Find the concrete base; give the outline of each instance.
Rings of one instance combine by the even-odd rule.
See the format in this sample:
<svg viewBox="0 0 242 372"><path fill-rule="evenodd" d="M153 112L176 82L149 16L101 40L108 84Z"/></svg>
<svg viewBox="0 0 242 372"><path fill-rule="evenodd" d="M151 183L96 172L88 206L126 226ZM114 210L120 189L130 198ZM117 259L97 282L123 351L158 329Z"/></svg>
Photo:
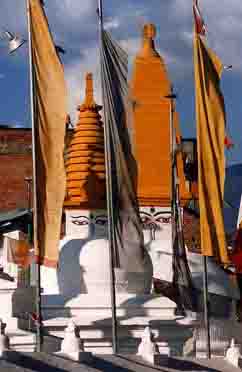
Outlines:
<svg viewBox="0 0 242 372"><path fill-rule="evenodd" d="M63 318L77 317L81 318L82 316L86 317L87 313L90 319L96 320L111 317L111 304L110 293L100 293L92 294L82 294L71 299L60 295L42 295L42 306L44 319L56 318L65 317ZM164 319L173 318L176 305L174 302L165 297L157 295L145 295L123 294L116 294L116 306L117 316L127 318L149 316Z"/></svg>
<svg viewBox="0 0 242 372"><path fill-rule="evenodd" d="M177 325L176 320L178 318L174 316L175 303L164 297L148 295L144 296L126 295L117 295L117 311L118 333L118 341L119 353L130 354L136 354L145 328L149 326L154 334L155 341L161 353L165 341L170 345L172 355L182 355L183 344L192 335L192 331L189 326ZM104 354L112 354L112 318L110 296L100 296L81 295L71 300L63 303L63 299L51 296L43 296L43 310L45 331L52 335L64 338L65 329L71 317L78 328L81 340L85 340L85 350L95 353Z"/></svg>
<svg viewBox="0 0 242 372"><path fill-rule="evenodd" d="M127 294L117 294L117 308L119 347L121 353L136 354L145 327L150 326L155 335L155 339L161 354L163 342L168 342L171 349L171 355L183 355L183 345L194 335L188 355L201 358L206 356L206 344L202 320L188 322L174 316L175 303L164 297L148 295L138 296ZM85 348L91 352L112 354L112 326L110 293L99 294L95 296L86 294L80 295L72 299L58 295L42 295L42 306L45 331L55 336L63 337L65 328L73 317L80 330L80 336L85 342ZM34 304L33 297L35 288L12 288L5 288L0 290L1 300L0 316L7 324L6 333L10 339L10 348L16 351L35 351L35 334L30 332L32 324L28 320L26 313L33 311ZM242 343L241 323L226 319L211 319L211 333L212 355L223 357L230 343L231 338L235 337L236 342ZM57 351L58 349L50 347L50 351Z"/></svg>
<svg viewBox="0 0 242 372"><path fill-rule="evenodd" d="M3 358L7 358L11 356L11 358L17 358L17 351L33 352L35 349L36 340L35 339L35 334L28 332L29 324L27 314L34 311L34 295L35 289L32 287L26 288L22 287L18 288L16 286L16 282L10 282L0 279L0 317L7 326L5 331L10 341L10 347L11 351L4 351ZM20 329L22 324L24 322L24 330Z"/></svg>

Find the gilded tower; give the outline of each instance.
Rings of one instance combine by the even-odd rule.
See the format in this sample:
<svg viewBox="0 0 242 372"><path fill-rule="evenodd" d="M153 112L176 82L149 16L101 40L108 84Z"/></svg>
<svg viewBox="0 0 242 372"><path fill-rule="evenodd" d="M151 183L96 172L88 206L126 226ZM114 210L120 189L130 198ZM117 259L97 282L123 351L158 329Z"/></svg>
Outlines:
<svg viewBox="0 0 242 372"><path fill-rule="evenodd" d="M163 58L157 52L154 41L156 34L156 30L154 24L146 24L143 29L142 46L135 59L133 69L133 73L131 81L131 93L134 110L134 150L137 163L138 173L138 182L137 195L141 206L169 206L171 195L171 170L170 127L170 99L166 97L171 93L171 85ZM178 156L178 170L180 181L181 202L183 202L190 197L186 190L181 156ZM176 130L176 141L180 142L179 121L178 114L174 111L174 123Z"/></svg>
<svg viewBox="0 0 242 372"><path fill-rule="evenodd" d="M173 251L172 245L171 187L171 138L170 134L171 114L171 100L168 96L172 93L171 84L164 61L155 48L155 42L156 30L154 24L146 24L143 29L142 42L140 50L135 58L130 86L133 105L133 133L134 155L137 165L137 193L140 209L140 214L143 225L144 239L152 259L154 272L153 277L169 282L173 281L172 262ZM190 197L186 189L186 183L183 168L182 154L178 152L177 159L181 204L185 204ZM180 143L179 120L174 104L172 108L176 137L175 142Z"/></svg>
<svg viewBox="0 0 242 372"><path fill-rule="evenodd" d="M93 95L93 86L92 73L86 74L86 94L84 102L78 107L79 113L79 119L74 131L73 137L68 147L66 164L67 182L67 192L66 196L65 207L77 207L83 209L97 209L105 207L105 168L104 145L104 136L103 125L99 111L103 108L95 103Z"/></svg>

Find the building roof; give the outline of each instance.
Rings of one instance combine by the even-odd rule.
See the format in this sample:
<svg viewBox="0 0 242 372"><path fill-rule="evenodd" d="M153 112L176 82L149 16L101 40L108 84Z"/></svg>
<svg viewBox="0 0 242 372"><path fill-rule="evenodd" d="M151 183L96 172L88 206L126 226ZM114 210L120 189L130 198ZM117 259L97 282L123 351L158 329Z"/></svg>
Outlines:
<svg viewBox="0 0 242 372"><path fill-rule="evenodd" d="M1 129L10 130L24 131L28 130L26 131L31 131L31 128L29 127L15 127L14 125L8 124L1 124L0 122L0 131Z"/></svg>
<svg viewBox="0 0 242 372"><path fill-rule="evenodd" d="M23 231L27 233L28 231L28 224L30 224L32 220L32 212L27 209L16 209L14 210L0 213L0 234L2 234L17 230L19 230Z"/></svg>

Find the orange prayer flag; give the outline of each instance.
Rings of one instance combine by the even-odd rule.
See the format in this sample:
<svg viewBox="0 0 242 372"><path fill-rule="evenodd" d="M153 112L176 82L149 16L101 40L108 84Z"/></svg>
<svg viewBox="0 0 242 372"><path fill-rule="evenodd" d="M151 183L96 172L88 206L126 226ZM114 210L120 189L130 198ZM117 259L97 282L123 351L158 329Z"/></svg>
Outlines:
<svg viewBox="0 0 242 372"><path fill-rule="evenodd" d="M33 65L34 95L35 105L34 109L35 113L35 142L36 192L37 204L34 212L37 217L37 225L34 230L35 237L34 238L35 254L40 264L56 267L58 260L59 242L61 222L62 210L65 193L65 176L64 159L63 157L67 107L66 98L67 94L65 85L63 67L57 54L55 46L49 29L48 22L46 17L40 0L29 0L29 9Z"/></svg>
<svg viewBox="0 0 242 372"><path fill-rule="evenodd" d="M227 250L225 233L223 215L223 201L225 170L224 142L225 136L225 113L223 96L220 89L220 77L224 66L212 50L208 49L199 35L194 32L194 64L196 103L197 136L198 150L198 182L200 213L201 245L202 254L208 256L214 256L220 263L228 263L229 259Z"/></svg>

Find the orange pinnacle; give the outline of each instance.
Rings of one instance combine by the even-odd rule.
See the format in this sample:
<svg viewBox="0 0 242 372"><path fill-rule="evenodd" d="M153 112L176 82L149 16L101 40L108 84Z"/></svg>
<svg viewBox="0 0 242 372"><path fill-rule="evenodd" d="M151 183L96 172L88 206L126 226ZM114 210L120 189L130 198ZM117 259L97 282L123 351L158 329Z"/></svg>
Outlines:
<svg viewBox="0 0 242 372"><path fill-rule="evenodd" d="M83 104L78 107L80 113L78 122L75 128L73 137L69 145L67 153L66 169L67 177L67 192L66 199L64 207L76 207L86 209L97 209L105 207L105 168L104 145L104 137L102 121L99 112L102 107L95 103L93 95L93 83L92 74L88 73L86 76L86 95Z"/></svg>
<svg viewBox="0 0 242 372"><path fill-rule="evenodd" d="M162 58L155 49L154 39L156 33L155 26L151 24L146 24L143 30L143 40L141 49L135 59L131 83L131 96L134 103L133 107L134 113L134 152L137 163L138 175L138 182L137 195L141 206L170 206L171 192L171 181L170 116L170 100L165 97L171 93L171 83L169 79L165 64ZM180 180L180 191L182 202L190 198L189 194L186 190L181 154L178 155L178 172ZM180 142L179 121L178 115L175 111L174 116L174 124L177 131L177 141Z"/></svg>

